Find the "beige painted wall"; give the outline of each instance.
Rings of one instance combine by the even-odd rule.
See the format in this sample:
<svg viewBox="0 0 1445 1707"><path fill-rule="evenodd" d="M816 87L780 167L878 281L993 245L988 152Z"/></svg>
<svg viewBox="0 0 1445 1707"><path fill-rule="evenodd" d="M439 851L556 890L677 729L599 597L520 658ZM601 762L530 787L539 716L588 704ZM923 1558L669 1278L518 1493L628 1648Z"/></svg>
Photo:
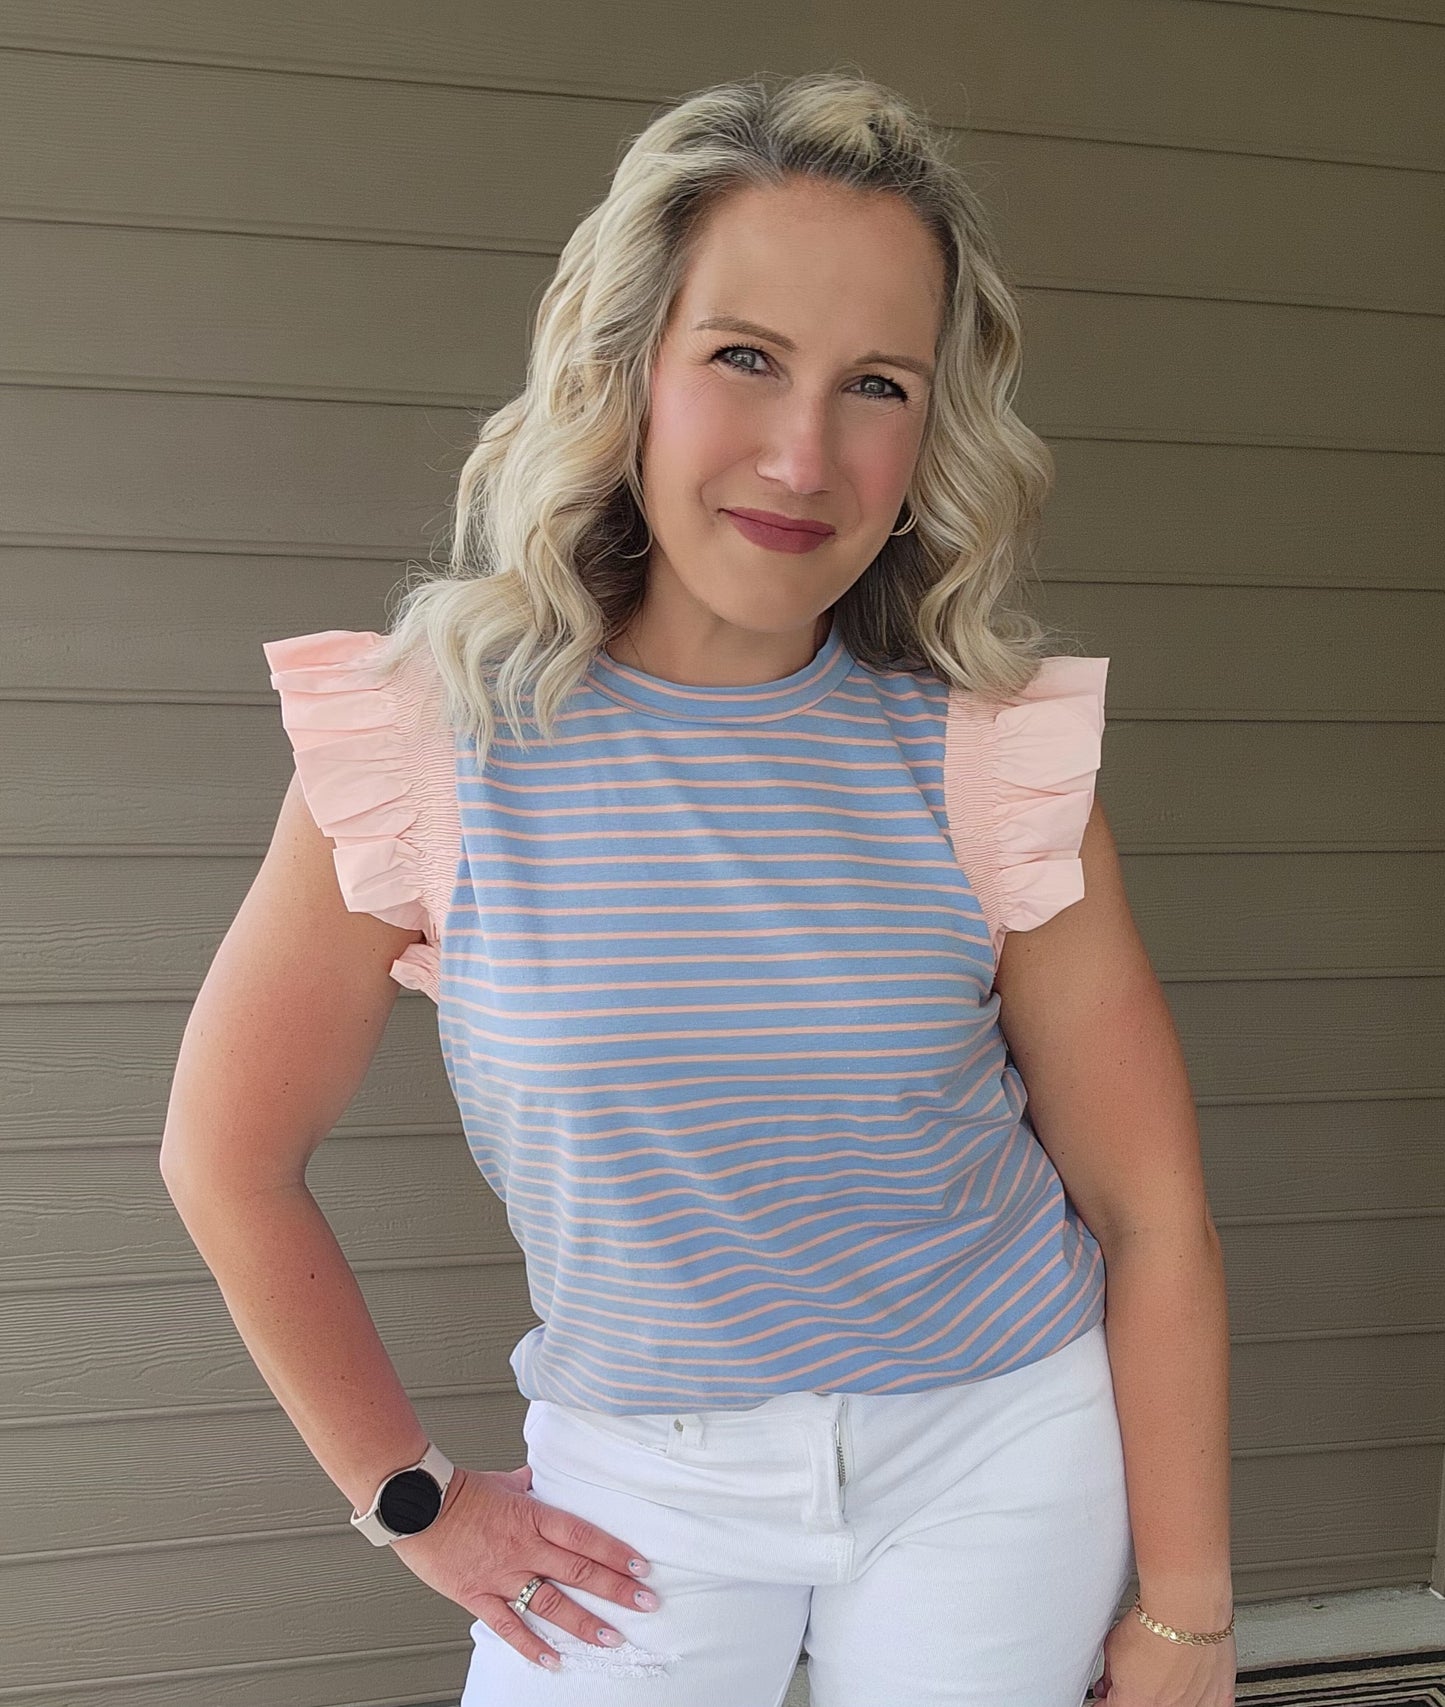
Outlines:
<svg viewBox="0 0 1445 1707"><path fill-rule="evenodd" d="M737 73L850 63L914 96L961 137L1019 278L1029 339L1020 409L1058 458L1043 561L1046 614L1114 663L1101 787L1136 910L1186 1044L1231 1287L1236 1597L1435 1579L1445 1419L1441 1035L1445 1035L1441 314L1441 5L1110 0L701 7L266 1L237 8L10 0L0 15L0 452L3 456L0 842L4 1098L0 1108L0 1394L7 1518L0 1556L0 1702L13 1707L323 1707L456 1699L469 1618L349 1530L345 1506L264 1387L165 1193L155 1158L186 1007L259 861L290 767L259 641L324 627L384 628L386 593L436 539L475 420L521 382L531 308L567 234L658 105ZM522 1461L521 1414L506 1354L533 1319L506 1219L465 1152L425 998L402 995L370 1078L310 1171L424 1422L454 1458L488 1469Z"/></svg>

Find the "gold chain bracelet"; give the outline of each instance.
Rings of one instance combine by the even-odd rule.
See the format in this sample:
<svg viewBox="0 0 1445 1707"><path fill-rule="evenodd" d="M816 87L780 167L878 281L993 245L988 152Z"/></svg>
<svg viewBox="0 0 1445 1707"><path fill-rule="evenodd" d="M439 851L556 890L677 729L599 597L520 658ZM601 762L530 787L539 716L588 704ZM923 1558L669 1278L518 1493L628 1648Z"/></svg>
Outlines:
<svg viewBox="0 0 1445 1707"><path fill-rule="evenodd" d="M1138 1595L1130 1610L1136 1613L1140 1621L1151 1630L1176 1642L1201 1645L1218 1642L1227 1638L1234 1630L1234 1618L1233 1613L1228 1625L1222 1630L1210 1633L1183 1632L1153 1619L1143 1611L1140 1598Z"/></svg>

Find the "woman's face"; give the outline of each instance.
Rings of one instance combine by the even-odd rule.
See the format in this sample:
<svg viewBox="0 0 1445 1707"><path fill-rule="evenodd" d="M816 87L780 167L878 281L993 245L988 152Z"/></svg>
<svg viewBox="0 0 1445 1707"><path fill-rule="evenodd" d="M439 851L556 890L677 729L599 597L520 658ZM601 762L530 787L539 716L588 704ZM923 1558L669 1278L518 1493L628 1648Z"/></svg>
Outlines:
<svg viewBox="0 0 1445 1707"><path fill-rule="evenodd" d="M676 613L681 606L753 634L785 635L809 627L863 574L897 524L922 439L943 305L944 267L936 242L902 198L799 180L780 188L745 188L727 197L709 215L655 361L642 468L644 499L654 542L649 562L648 602ZM726 513L734 506L829 524L835 531L813 550L790 553L747 536ZM751 323L751 330L699 323L720 318Z"/></svg>

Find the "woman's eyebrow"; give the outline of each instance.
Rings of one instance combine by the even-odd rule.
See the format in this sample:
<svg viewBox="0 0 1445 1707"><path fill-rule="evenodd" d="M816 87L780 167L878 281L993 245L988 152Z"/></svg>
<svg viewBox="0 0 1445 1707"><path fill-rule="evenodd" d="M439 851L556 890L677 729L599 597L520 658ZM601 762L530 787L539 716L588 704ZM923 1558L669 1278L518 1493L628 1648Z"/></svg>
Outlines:
<svg viewBox="0 0 1445 1707"><path fill-rule="evenodd" d="M790 353L795 352L797 347L794 341L782 334L752 322L730 316L720 315L707 318L695 324L694 330L710 329L731 331L771 341ZM910 357L875 351L857 357L854 365L876 362L897 366L914 373L929 383L933 381L934 371L929 364Z"/></svg>

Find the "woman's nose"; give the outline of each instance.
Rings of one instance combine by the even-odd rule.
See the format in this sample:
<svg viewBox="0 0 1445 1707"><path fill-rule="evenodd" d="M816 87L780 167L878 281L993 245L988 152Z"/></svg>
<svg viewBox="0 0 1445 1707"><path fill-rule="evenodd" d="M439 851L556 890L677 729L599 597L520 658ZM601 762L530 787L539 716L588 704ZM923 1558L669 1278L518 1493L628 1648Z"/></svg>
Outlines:
<svg viewBox="0 0 1445 1707"><path fill-rule="evenodd" d="M783 484L799 499L811 498L828 489L835 457L834 426L825 404L794 399L781 408L772 421L766 449L759 459L758 470L763 477Z"/></svg>

